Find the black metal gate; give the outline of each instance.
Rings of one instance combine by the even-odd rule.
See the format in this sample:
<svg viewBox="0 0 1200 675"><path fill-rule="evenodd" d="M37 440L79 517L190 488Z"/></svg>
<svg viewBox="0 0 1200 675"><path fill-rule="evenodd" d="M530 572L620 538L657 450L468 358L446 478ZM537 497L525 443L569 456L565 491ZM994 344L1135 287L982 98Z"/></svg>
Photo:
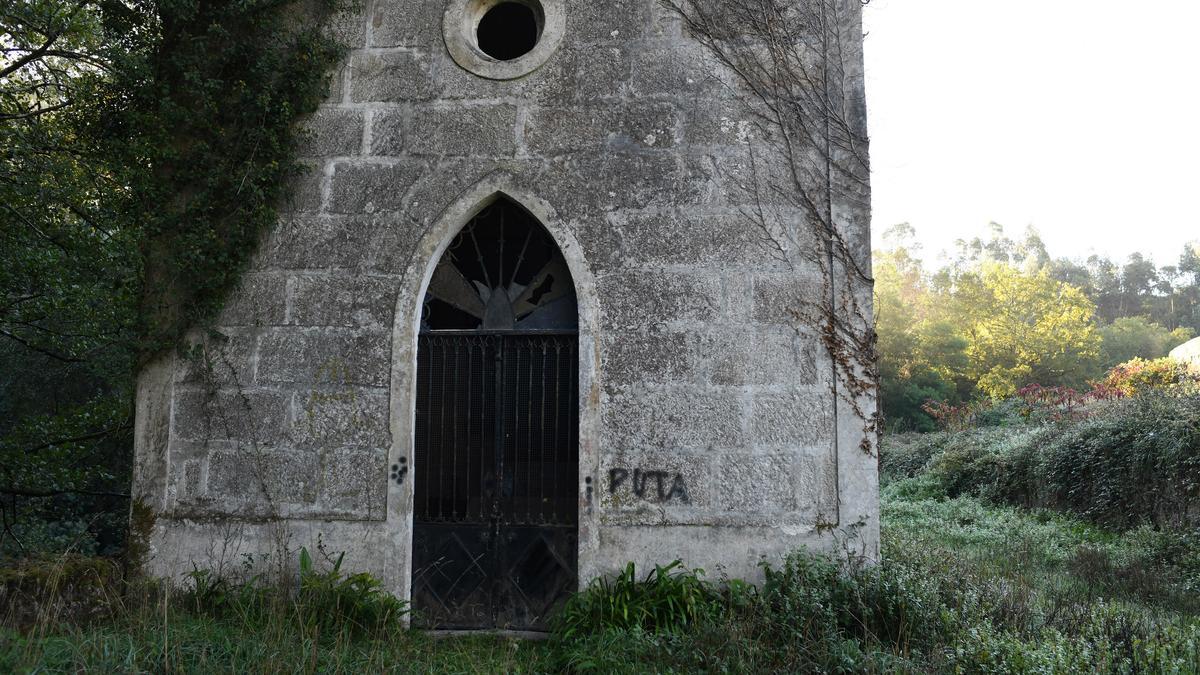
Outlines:
<svg viewBox="0 0 1200 675"><path fill-rule="evenodd" d="M543 630L550 615L576 587L578 501L578 341L575 332L473 332L424 334L419 338L416 425L412 599L419 625L453 629L501 628Z"/></svg>

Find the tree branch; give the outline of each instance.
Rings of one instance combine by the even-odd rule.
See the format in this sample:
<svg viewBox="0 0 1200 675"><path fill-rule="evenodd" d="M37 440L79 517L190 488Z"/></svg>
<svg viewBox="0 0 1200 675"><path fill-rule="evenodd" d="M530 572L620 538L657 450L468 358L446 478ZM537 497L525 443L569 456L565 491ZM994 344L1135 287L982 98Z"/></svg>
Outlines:
<svg viewBox="0 0 1200 675"><path fill-rule="evenodd" d="M103 438L118 431L128 429L129 425L126 423L113 428L69 438L55 440L24 450L25 453L30 454L44 450L57 445L62 445L70 443L76 443Z"/></svg>
<svg viewBox="0 0 1200 675"><path fill-rule="evenodd" d="M29 63L40 59L46 56L56 42L62 35L64 31L60 29L47 35L46 41L39 47L31 51L23 57L17 59L13 64L0 70L0 79L4 79ZM68 22L87 4L89 0L80 0L66 18Z"/></svg>
<svg viewBox="0 0 1200 675"><path fill-rule="evenodd" d="M66 356L57 353L47 348L42 347L33 343L0 327L0 334L35 352L64 363L81 363L85 361L79 358Z"/></svg>
<svg viewBox="0 0 1200 675"><path fill-rule="evenodd" d="M131 495L127 493L73 489L37 490L6 487L0 487L0 494L17 497L38 498L49 498L68 495L74 495L130 499Z"/></svg>

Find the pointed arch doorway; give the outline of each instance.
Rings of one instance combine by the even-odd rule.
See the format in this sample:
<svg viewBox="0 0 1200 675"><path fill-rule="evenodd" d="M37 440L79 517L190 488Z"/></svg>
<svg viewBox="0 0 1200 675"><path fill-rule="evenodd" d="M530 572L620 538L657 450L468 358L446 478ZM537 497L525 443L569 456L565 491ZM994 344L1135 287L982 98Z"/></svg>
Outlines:
<svg viewBox="0 0 1200 675"><path fill-rule="evenodd" d="M413 512L412 600L418 624L426 628L542 630L554 611L577 585L579 425L578 370L578 306L574 284L563 256L549 233L525 210L502 195L473 218L454 239L437 264L423 303L417 362Z"/></svg>

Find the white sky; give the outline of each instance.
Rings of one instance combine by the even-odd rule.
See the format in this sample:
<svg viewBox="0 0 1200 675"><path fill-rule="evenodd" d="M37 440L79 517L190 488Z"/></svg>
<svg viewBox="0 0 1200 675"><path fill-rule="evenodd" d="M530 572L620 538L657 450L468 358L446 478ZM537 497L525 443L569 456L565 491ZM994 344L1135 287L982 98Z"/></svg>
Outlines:
<svg viewBox="0 0 1200 675"><path fill-rule="evenodd" d="M990 220L1003 223L1011 237L1032 224L1039 230L1052 256L1084 257L1093 251L1122 259L1135 250L1152 254L1158 264L1174 264L1186 241L1200 239L1200 0L874 0L865 8L867 85L872 147L875 239L894 223L911 222L929 257L952 246L954 239L983 235Z"/></svg>

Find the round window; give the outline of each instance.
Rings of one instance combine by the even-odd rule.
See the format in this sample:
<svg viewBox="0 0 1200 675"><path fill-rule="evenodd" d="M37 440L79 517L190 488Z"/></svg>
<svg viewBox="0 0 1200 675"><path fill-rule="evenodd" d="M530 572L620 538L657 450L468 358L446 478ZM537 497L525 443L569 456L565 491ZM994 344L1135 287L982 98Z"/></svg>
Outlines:
<svg viewBox="0 0 1200 675"><path fill-rule="evenodd" d="M451 0L444 16L444 36L448 49L457 64L479 76L491 79L513 79L528 74L543 64L553 53L561 40L565 24L562 0Z"/></svg>
<svg viewBox="0 0 1200 675"><path fill-rule="evenodd" d="M489 56L500 61L510 61L529 53L536 47L541 31L541 17L533 6L517 2L503 2L486 11L481 18L476 32L478 48Z"/></svg>

